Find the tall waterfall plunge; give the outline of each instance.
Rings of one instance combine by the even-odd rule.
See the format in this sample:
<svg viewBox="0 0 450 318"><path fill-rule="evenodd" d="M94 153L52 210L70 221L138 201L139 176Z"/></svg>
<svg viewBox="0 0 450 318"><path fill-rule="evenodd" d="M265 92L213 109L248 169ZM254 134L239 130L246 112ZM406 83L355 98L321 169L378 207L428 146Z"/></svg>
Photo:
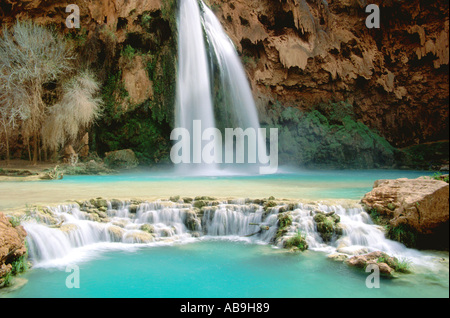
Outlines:
<svg viewBox="0 0 450 318"><path fill-rule="evenodd" d="M218 172L221 166L216 163L200 163L195 157L210 140L205 140L196 144L193 138L200 136L208 129L217 127L240 128L245 131L248 127L253 129L258 147L253 148L247 145L246 151L247 155L245 168L248 172L251 157L256 157L256 152L266 155L265 137L259 131L260 126L258 116L250 87L244 69L234 46L214 14L202 1L194 0L181 0L179 9L178 30L178 50L179 58L178 62L177 95L175 121L175 126L187 129L190 134L191 140L183 140L183 149L190 149L190 166L182 164L181 168L192 172L193 166L196 173L206 174ZM214 113L212 64L214 60L218 66L219 88L223 96L223 102L220 106L226 109L221 109L220 123L217 119L218 115ZM224 155L218 154L223 160L225 151L233 151L240 148L240 140L236 137L236 144L233 145L233 149L226 149L214 139L216 149L221 148ZM193 126L194 121L201 121L201 131L196 130Z"/></svg>

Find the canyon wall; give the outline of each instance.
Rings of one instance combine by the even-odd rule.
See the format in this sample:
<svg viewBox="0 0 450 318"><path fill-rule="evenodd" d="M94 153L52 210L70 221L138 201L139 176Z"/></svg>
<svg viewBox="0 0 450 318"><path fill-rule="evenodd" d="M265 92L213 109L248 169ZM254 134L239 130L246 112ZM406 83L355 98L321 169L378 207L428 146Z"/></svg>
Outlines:
<svg viewBox="0 0 450 318"><path fill-rule="evenodd" d="M262 109L268 109L275 99L301 109L308 109L317 104L330 101L347 101L353 105L356 119L377 130L396 147L401 147L424 142L448 139L448 115L449 89L448 85L449 41L448 1L435 1L431 3L424 1L375 1L273 0L252 1L238 0L212 0L213 6L237 48L243 55L255 94ZM381 21L380 29L368 29L365 24L368 14L364 9L369 2L379 5Z"/></svg>

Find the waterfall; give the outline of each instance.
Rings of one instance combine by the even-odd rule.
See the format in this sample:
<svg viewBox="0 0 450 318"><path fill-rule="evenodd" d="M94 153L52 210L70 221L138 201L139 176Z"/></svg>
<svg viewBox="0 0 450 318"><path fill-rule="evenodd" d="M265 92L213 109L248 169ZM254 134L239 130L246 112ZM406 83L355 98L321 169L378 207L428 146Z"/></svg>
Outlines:
<svg viewBox="0 0 450 318"><path fill-rule="evenodd" d="M211 82L208 67L208 63L203 34L203 30L200 15L200 9L196 0L181 0L180 3L178 23L178 63L177 89L175 119L175 126L187 129L190 133L191 138L196 137L197 132L194 132L193 124L194 120L200 120L203 130L197 133L201 136L204 130L215 126L212 97L210 84ZM197 161L194 156L194 152L198 153L199 149L192 146L195 142L188 140L181 140L184 144L182 149L190 149L190 164L195 163L197 171L209 168L215 170L216 166L206 166ZM183 164L179 169L192 169L192 165L187 166Z"/></svg>
<svg viewBox="0 0 450 318"><path fill-rule="evenodd" d="M196 174L212 174L217 173L220 167L225 167L225 151L233 152L241 146L239 138L231 148L224 149L223 144L214 138L211 142L215 144L215 149L222 148L218 155L220 162L205 163L200 159L203 147L211 141L203 139L201 143L196 143L195 139L202 138L208 129L216 128L218 123L223 127L235 129L240 128L245 131L248 127L255 130L255 141L258 145L261 156L266 154L265 138L258 129L260 125L250 86L241 62L234 46L214 14L202 1L194 0L181 0L179 6L178 29L178 68L175 124L176 128L185 128L190 134L190 140L181 140L183 150L189 149L189 166L185 163L179 164L179 171L183 172L195 170ZM220 110L220 115L214 112L212 70L209 66L213 61L217 62L220 80L219 89L225 97ZM250 147L247 143L242 144L247 155L244 162L247 170L250 163L255 164L248 159L256 157L256 148ZM195 120L201 122L201 129L197 129L193 124ZM211 49L208 55L207 44ZM221 123L217 122L219 116Z"/></svg>
<svg viewBox="0 0 450 318"><path fill-rule="evenodd" d="M216 238L238 239L253 243L270 244L282 248L285 240L299 232L305 235L310 250L332 253L337 252L349 255L365 254L374 251L383 251L390 255L419 260L422 254L399 243L386 239L383 230L372 223L370 217L360 206L344 207L340 205L309 204L297 203L281 204L268 208L248 200L211 201L199 208L195 201L191 203L164 201L144 202L134 206L129 202L125 201L118 203L116 199L115 204L107 203L103 211L90 209L76 204L61 205L53 208L48 206L44 219L41 214L22 222L28 234L29 255L34 263L42 266L58 264L70 260L96 255L99 249L132 249L141 246L192 242L199 239ZM339 216L343 231L342 235L335 237L329 242L324 242L319 233L313 217L318 210L324 213L334 212ZM282 210L290 215L292 223L280 238L278 217Z"/></svg>

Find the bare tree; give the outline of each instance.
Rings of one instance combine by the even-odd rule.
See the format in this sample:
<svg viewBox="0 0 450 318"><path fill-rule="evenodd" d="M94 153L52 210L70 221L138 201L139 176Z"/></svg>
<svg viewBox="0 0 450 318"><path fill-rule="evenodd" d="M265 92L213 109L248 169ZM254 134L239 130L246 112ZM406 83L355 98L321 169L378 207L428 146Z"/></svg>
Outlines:
<svg viewBox="0 0 450 318"><path fill-rule="evenodd" d="M33 144L33 164L37 163L40 132L44 121L47 107L42 98L44 93L44 84L56 80L63 74L70 70L73 57L70 47L63 39L47 29L30 21L18 22L9 30L4 26L2 31L3 35L0 39L0 106L2 110L2 119L10 126L15 126L16 122L21 122L21 132L24 138L32 138Z"/></svg>
<svg viewBox="0 0 450 318"><path fill-rule="evenodd" d="M63 84L62 91L62 96L59 102L48 109L41 132L41 138L45 148L54 151L68 143L74 142L81 132L82 133L93 121L99 117L101 110L102 100L96 96L100 88L98 83L93 74L88 71L83 71L78 74Z"/></svg>

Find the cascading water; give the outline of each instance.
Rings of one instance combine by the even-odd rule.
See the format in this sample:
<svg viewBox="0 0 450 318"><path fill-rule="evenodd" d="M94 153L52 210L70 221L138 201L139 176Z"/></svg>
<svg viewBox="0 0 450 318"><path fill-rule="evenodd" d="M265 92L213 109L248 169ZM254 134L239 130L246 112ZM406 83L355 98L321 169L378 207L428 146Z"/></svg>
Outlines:
<svg viewBox="0 0 450 318"><path fill-rule="evenodd" d="M190 133L191 138L195 136L193 125L194 120L200 120L203 129L198 133L201 135L205 129L215 127L210 82L211 84L200 15L200 10L196 0L181 0L180 3L178 25L178 61L177 93L175 119L176 127L187 129ZM206 166L194 158L194 153L199 151L190 145L195 143L188 140L181 140L184 142L183 149L190 149L190 163L196 165L196 170L215 169L214 163L210 166ZM182 164L181 169L192 169L192 165L186 166Z"/></svg>
<svg viewBox="0 0 450 318"><path fill-rule="evenodd" d="M45 219L40 218L40 222L30 220L22 223L28 234L29 255L36 264L53 266L65 261L80 258L83 251L115 248L124 249L131 249L142 246L188 242L201 239L218 237L243 240L255 243L274 244L281 248L285 240L299 232L305 235L309 249L329 253L337 252L352 255L367 253L373 251L383 251L390 255L417 260L421 258L422 253L407 248L402 244L386 239L382 230L372 223L366 212L359 206L345 208L339 205L330 206L321 204L279 204L275 207L267 208L247 200L237 200L215 201L198 209L195 201L191 203L164 201L144 202L133 208L129 202L114 203L108 202L103 212L95 212L78 204L62 205L55 208L48 208ZM333 212L339 215L343 230L342 236L324 243L318 231L312 215L318 210L327 213ZM280 211L287 211L292 219L292 223L280 238L279 234L279 222L278 218Z"/></svg>
<svg viewBox="0 0 450 318"><path fill-rule="evenodd" d="M256 148L243 145L247 156L244 163L248 163L244 169L248 169L248 164L255 164L248 159L256 157L257 148L261 155L266 155L265 137L257 130L260 126L256 109L251 90L242 65L234 46L214 14L202 1L194 0L181 0L179 8L178 33L179 54L177 88L177 100L175 122L177 128L185 128L190 133L191 141L183 140L183 149L190 149L190 165L180 164L180 169L192 172L193 166L197 174L212 174L217 173L220 166L217 162L209 163L199 162L202 149L209 141L195 142L194 138L202 137L205 130L217 127L216 122L218 114L214 114L213 92L211 70L207 67L212 63L212 59L217 61L220 79L219 89L224 96L220 119L223 127L246 130L248 127L254 129ZM225 150L230 152L241 147L238 137L232 149L224 149L223 144L214 139L216 149L222 147L222 154L221 163L225 163ZM193 125L194 121L201 121L201 131L196 130ZM204 38L205 38L212 54L207 54L207 48Z"/></svg>

